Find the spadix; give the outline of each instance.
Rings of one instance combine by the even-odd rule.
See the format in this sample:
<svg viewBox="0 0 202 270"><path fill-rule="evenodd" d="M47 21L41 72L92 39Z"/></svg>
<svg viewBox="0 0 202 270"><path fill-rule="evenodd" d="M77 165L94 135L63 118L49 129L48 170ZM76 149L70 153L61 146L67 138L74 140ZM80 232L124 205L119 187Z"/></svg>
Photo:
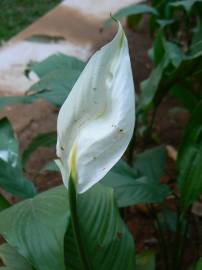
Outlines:
<svg viewBox="0 0 202 270"><path fill-rule="evenodd" d="M75 175L76 187L78 193L83 193L103 178L107 173L121 157L125 151L128 145L133 133L135 118L135 110L134 89L132 73L128 49L128 45L126 37L120 23L119 28L117 33L113 40L95 53L91 58L75 84L72 90L61 108L58 116L57 129L58 136L57 141L57 152L58 160L56 161L61 171L64 184L68 187L70 173Z"/></svg>

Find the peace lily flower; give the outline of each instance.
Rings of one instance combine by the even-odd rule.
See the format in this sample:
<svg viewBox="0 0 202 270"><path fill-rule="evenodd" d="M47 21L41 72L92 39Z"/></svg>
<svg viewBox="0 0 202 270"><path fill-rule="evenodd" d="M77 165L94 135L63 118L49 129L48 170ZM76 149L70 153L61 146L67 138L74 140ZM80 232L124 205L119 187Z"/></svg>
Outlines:
<svg viewBox="0 0 202 270"><path fill-rule="evenodd" d="M135 120L135 112L134 89L132 73L128 49L128 45L126 37L120 23L118 31L113 40L95 53L91 58L75 84L72 90L61 108L58 116L57 129L58 136L57 141L57 155L59 159L56 162L60 169L65 186L68 187L70 173L75 179L76 189L78 193L83 193L103 178L107 173L121 157L126 149L132 136Z"/></svg>

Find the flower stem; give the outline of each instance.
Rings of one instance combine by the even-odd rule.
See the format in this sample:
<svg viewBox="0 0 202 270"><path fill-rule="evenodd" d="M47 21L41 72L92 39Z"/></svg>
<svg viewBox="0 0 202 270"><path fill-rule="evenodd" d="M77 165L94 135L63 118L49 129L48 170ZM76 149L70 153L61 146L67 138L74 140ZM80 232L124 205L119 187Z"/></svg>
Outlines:
<svg viewBox="0 0 202 270"><path fill-rule="evenodd" d="M71 175L70 175L68 192L69 198L70 211L71 215L71 219L73 231L73 233L77 248L81 262L82 266L82 270L91 270L92 268L89 261L85 251L82 239L78 216L77 209L77 196L75 184L75 180L73 176Z"/></svg>

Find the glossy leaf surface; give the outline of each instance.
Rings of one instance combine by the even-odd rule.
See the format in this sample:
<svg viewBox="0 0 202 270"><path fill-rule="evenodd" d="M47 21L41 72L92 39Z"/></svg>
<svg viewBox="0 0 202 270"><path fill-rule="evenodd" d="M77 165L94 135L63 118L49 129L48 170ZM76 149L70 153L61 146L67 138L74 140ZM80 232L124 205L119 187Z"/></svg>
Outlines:
<svg viewBox="0 0 202 270"><path fill-rule="evenodd" d="M36 190L32 182L26 179L23 175L21 160L19 154L18 144L17 140L14 135L11 125L7 119L4 118L0 120L0 132L1 136L0 145L0 187L13 194L14 195L22 197L31 197L36 194Z"/></svg>

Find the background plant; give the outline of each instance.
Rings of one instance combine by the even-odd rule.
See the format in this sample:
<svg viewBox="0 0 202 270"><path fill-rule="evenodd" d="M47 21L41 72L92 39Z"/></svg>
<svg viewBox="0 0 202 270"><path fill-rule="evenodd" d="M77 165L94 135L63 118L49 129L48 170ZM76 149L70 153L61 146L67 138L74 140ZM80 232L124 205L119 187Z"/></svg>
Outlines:
<svg viewBox="0 0 202 270"><path fill-rule="evenodd" d="M160 243L164 258L165 264L165 269L183 269L182 257L183 255L188 232L190 232L190 209L193 202L198 198L202 191L202 187L201 172L198 171L201 166L200 153L201 141L200 122L201 114L200 110L201 106L201 55L202 51L201 40L201 21L202 15L201 11L202 5L202 1L152 1L152 6L142 5L136 5L127 7L117 12L113 17L118 18L129 16L127 20L130 27L137 27L143 13L147 13L151 14L149 19L150 33L153 39L153 43L152 47L148 53L150 57L154 62L154 66L148 78L141 83L140 93L138 101L138 110L137 114L141 131L144 130L146 136L152 133L152 128L158 108L165 96L169 93L178 99L183 107L190 112L190 119L187 125L177 159L177 190L173 190L176 197L177 213L174 242L175 248L174 255L170 254L169 242L162 234L162 229L157 217L156 223L160 237ZM133 141L129 155L129 161L133 152L134 142ZM109 24L113 21L111 19L105 23ZM156 220L155 211L151 210Z"/></svg>

